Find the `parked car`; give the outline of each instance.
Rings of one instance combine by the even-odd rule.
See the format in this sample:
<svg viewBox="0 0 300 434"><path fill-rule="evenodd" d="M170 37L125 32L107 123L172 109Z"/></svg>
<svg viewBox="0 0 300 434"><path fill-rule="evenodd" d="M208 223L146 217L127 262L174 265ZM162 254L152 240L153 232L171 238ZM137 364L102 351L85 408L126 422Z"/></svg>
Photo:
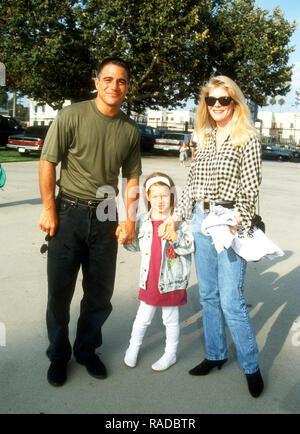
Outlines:
<svg viewBox="0 0 300 434"><path fill-rule="evenodd" d="M155 139L161 135L160 131L156 128L142 124L138 124L139 130L140 130L141 140L141 150L144 151L149 151L153 150L154 142L155 144Z"/></svg>
<svg viewBox="0 0 300 434"><path fill-rule="evenodd" d="M292 152L288 150L284 150L280 149L273 145L269 144L261 144L262 154L262 158L265 159L271 159L281 161L291 161L293 158L293 154Z"/></svg>
<svg viewBox="0 0 300 434"><path fill-rule="evenodd" d="M300 151L296 149L296 148L289 144L285 143L274 143L274 146L279 149L282 150L286 150L291 152L293 156L294 159L296 159L300 158Z"/></svg>
<svg viewBox="0 0 300 434"><path fill-rule="evenodd" d="M7 143L8 137L13 134L16 134L24 132L24 128L20 125L14 117L8 116L0 115L0 146L5 146Z"/></svg>
<svg viewBox="0 0 300 434"><path fill-rule="evenodd" d="M189 133L177 131L164 131L166 132L162 132L162 136L161 137L156 139L155 141L154 148L157 149L165 151L179 151L180 147L182 146L182 142L186 142L188 145L191 137L191 134Z"/></svg>
<svg viewBox="0 0 300 434"><path fill-rule="evenodd" d="M8 139L6 147L9 149L16 149L20 153L24 154L28 154L33 152L40 153L42 149L44 140L46 136L49 126L33 126L27 128L23 134L12 135L8 137Z"/></svg>

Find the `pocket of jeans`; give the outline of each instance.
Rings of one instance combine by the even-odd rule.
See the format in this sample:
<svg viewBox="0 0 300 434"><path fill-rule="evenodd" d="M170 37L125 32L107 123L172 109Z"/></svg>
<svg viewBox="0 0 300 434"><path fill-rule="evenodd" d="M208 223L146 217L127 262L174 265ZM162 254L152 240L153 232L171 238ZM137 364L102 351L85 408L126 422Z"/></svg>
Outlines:
<svg viewBox="0 0 300 434"><path fill-rule="evenodd" d="M59 205L59 212L60 216L62 214L66 214L68 211L73 205L69 202L63 201L61 201Z"/></svg>

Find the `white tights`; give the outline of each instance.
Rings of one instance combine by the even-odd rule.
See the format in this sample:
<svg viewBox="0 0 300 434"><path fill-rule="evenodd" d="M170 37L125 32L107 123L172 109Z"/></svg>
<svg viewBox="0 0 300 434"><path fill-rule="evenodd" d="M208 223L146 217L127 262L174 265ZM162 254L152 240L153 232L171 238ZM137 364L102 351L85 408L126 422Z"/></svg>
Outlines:
<svg viewBox="0 0 300 434"><path fill-rule="evenodd" d="M148 305L141 300L133 326L130 341L130 346L125 357L125 363L129 366L135 367L138 352L147 329L151 322L156 311L157 307ZM176 360L176 354L179 338L180 331L179 320L179 310L178 306L168 306L166 307L162 307L162 315L163 323L166 329L165 353L163 357L167 355L168 359L173 361L172 363L168 362L167 365L171 366ZM164 370L162 369L155 369L155 364L151 367L155 370Z"/></svg>

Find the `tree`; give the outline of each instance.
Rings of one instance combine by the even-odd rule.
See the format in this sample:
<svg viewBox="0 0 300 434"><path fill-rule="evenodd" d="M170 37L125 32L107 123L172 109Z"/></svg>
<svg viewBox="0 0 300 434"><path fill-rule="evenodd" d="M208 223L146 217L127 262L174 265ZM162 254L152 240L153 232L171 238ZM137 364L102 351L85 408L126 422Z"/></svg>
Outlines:
<svg viewBox="0 0 300 434"><path fill-rule="evenodd" d="M208 41L211 45L209 51L215 60L214 68L217 73L228 75L238 83L246 96L260 106L265 105L268 96L285 95L290 89L292 66L287 66L289 55L294 49L288 46L290 38L296 27L296 22L289 23L279 8L275 8L271 14L268 10L263 10L257 7L254 0L237 0L225 2L213 17L213 21L215 38Z"/></svg>
<svg viewBox="0 0 300 434"><path fill-rule="evenodd" d="M248 98L262 106L268 95L284 95L290 88L291 68L286 66L291 49L287 45L296 25L284 19L279 9L270 14L255 7L255 2L250 0L142 0L138 2L131 0L22 0L7 0L0 4L0 21L0 59L6 66L8 91L16 90L37 100L49 104L54 108L60 108L64 99L78 100L90 98L98 62L106 56L120 55L132 64L133 77L131 89L126 101L128 110L142 111L146 108L171 107L180 105L190 98L197 99L200 85L213 74L224 73L236 80Z"/></svg>
<svg viewBox="0 0 300 434"><path fill-rule="evenodd" d="M285 100L282 98L281 97L278 101L278 103L281 107L285 104Z"/></svg>
<svg viewBox="0 0 300 434"><path fill-rule="evenodd" d="M295 94L295 102L294 106L297 108L299 106L300 102L300 92L298 91L296 91Z"/></svg>
<svg viewBox="0 0 300 434"><path fill-rule="evenodd" d="M8 96L7 92L6 92L2 89L0 87L0 108L5 108L6 110L8 101Z"/></svg>
<svg viewBox="0 0 300 434"><path fill-rule="evenodd" d="M47 103L55 109L61 108L64 100L69 99L79 100L90 97L90 91L92 87L89 48L85 43L84 37L77 23L75 4L75 0L20 0L9 0L0 3L0 43L1 61L6 65L7 87L10 91L16 91L42 102Z"/></svg>

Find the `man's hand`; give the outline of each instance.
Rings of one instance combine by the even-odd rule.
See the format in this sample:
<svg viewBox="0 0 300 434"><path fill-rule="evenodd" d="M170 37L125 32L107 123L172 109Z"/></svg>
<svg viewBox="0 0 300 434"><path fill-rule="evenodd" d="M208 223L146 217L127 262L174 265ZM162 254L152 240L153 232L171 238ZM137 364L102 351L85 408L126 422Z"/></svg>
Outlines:
<svg viewBox="0 0 300 434"><path fill-rule="evenodd" d="M119 224L116 231L116 236L120 244L132 244L134 240L135 236L135 222L129 221L124 221Z"/></svg>
<svg viewBox="0 0 300 434"><path fill-rule="evenodd" d="M39 220L39 226L42 231L47 232L52 238L55 234L58 226L58 219L57 215L56 210L51 209L47 210L43 209L42 213Z"/></svg>
<svg viewBox="0 0 300 434"><path fill-rule="evenodd" d="M46 160L41 159L39 167L39 181L42 200L43 206L43 210L39 220L39 226L41 230L48 233L52 237L54 236L58 226L58 218L56 210L55 197L55 189L56 175L55 164L50 162Z"/></svg>

